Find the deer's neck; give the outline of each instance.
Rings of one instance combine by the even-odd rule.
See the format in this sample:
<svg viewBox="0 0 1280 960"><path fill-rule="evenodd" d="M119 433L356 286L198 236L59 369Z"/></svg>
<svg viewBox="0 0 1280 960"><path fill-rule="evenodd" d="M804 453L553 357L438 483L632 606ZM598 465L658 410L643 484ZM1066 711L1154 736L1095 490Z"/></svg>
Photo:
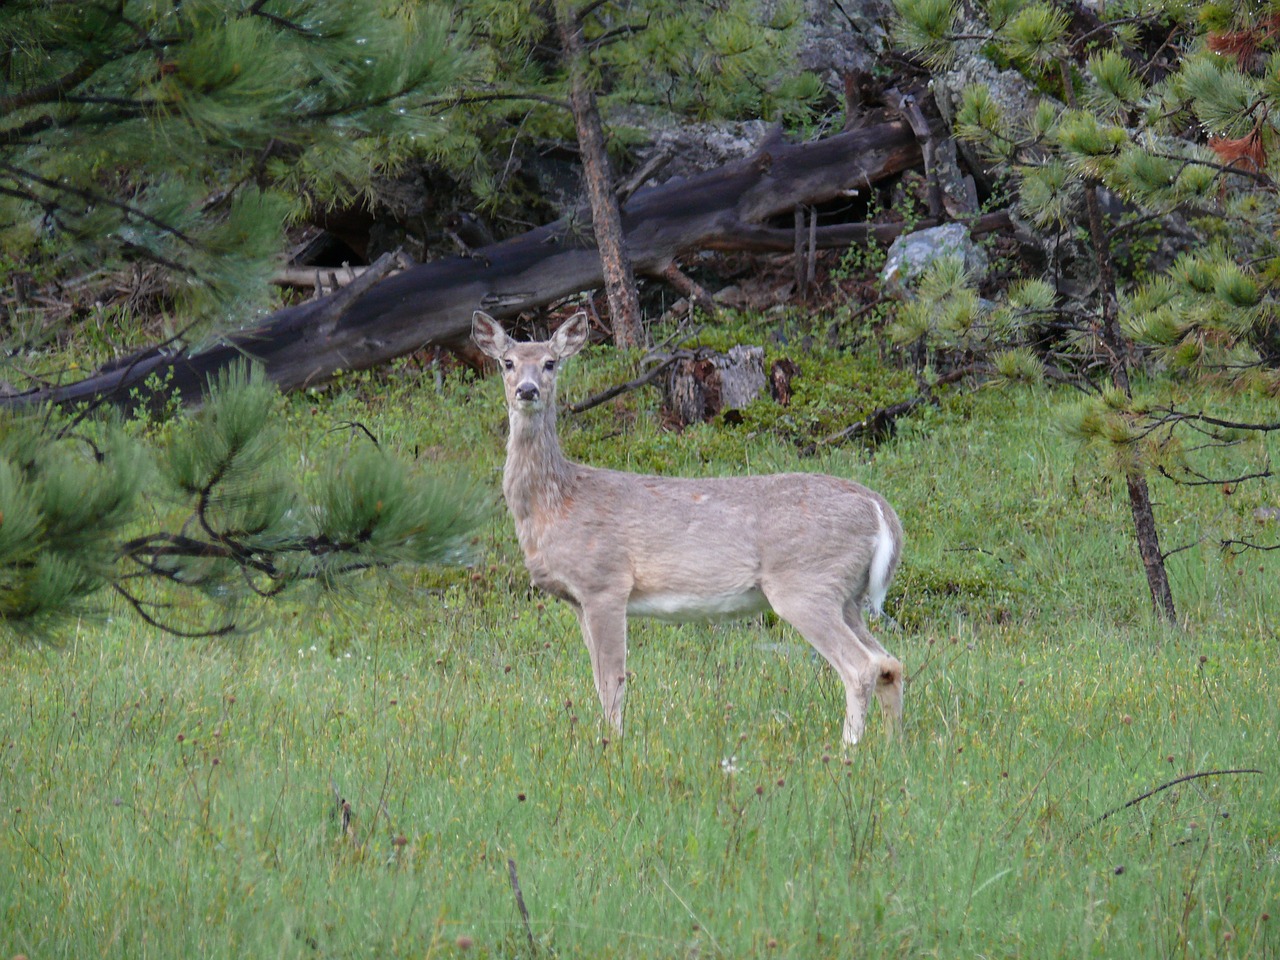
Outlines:
<svg viewBox="0 0 1280 960"><path fill-rule="evenodd" d="M562 454L557 435L553 402L535 414L527 414L512 410L509 420L510 424L503 486L504 494L509 507L518 524L556 512L569 494L573 476L573 464Z"/></svg>

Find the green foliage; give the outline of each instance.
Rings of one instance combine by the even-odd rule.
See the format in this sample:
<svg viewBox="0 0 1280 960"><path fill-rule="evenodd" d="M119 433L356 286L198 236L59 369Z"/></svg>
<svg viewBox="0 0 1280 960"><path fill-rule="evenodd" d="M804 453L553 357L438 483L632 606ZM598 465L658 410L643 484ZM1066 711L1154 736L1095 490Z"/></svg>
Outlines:
<svg viewBox="0 0 1280 960"><path fill-rule="evenodd" d="M224 633L241 626L241 608L253 594L269 598L309 583L332 588L359 571L390 566L459 563L467 558L471 532L488 512L488 504L460 472L442 478L406 464L371 443L327 460L313 484L317 495L306 498L284 428L281 396L261 373L235 370L218 377L203 408L154 434L155 458L117 422L85 423L83 437L57 418L7 415L0 436L0 628L8 638L28 640L57 636L111 589L150 623L183 633ZM193 605L188 593L203 599Z"/></svg>
<svg viewBox="0 0 1280 960"><path fill-rule="evenodd" d="M1108 49L1089 58L1087 68L1096 86L1088 93L1087 102L1091 108L1105 115L1117 115L1133 109L1144 93L1142 83L1135 74L1132 63L1116 49Z"/></svg>
<svg viewBox="0 0 1280 960"><path fill-rule="evenodd" d="M913 296L900 310L895 321L888 329L890 339L899 344L909 344L926 340L933 346L969 348L979 345L987 336L986 313L964 267L963 258L953 256L939 258L926 269L913 290Z"/></svg>
<svg viewBox="0 0 1280 960"><path fill-rule="evenodd" d="M58 436L58 418L0 414L0 636L16 629L21 637L46 632L53 622L73 620L84 612L86 601L101 588L116 559L115 544L133 516L143 467L131 445L118 433L111 434L100 449L85 437L68 433L50 443L50 436Z"/></svg>
<svg viewBox="0 0 1280 960"><path fill-rule="evenodd" d="M688 426L678 433L664 428L652 396L641 392L626 393L612 404L561 420L562 440L570 456L594 464L648 473L695 474L719 464L759 463L752 449L767 441L769 458L780 456L775 449L807 449L881 407L901 401L916 390L910 372L885 368L872 348L856 352L824 345L807 317L755 317L726 311L715 326L706 328L682 348L724 351L741 344L759 344L765 348L764 366L767 371L775 360L787 359L800 368L791 385L792 395L786 407L776 402L767 390L731 417ZM615 351L603 356L593 352L590 364L572 364L565 369L560 388L562 397L577 399L634 377L633 359ZM619 430L626 442L618 442Z"/></svg>
<svg viewBox="0 0 1280 960"><path fill-rule="evenodd" d="M982 85L971 85L963 90L962 101L956 117L956 133L967 139L986 143L993 153L1006 159L1011 159L1018 146L1005 125L1003 114L992 96L989 88Z"/></svg>
<svg viewBox="0 0 1280 960"><path fill-rule="evenodd" d="M243 323L276 300L269 279L283 250L285 226L336 209L378 206L378 181L416 162L455 186L456 203L524 219L546 199L528 193L548 152L576 138L566 101L566 67L559 54L552 5L496 0L463 4L333 0L201 0L179 4L59 4L22 0L0 9L0 32L10 51L0 79L0 253L25 272L56 263L43 283L61 282L88 302L125 269L191 343ZM759 117L803 125L824 93L819 78L792 70L802 11L800 3L622 1L579 5L589 66L615 151L624 150L636 111L709 119ZM23 347L51 334L37 327Z"/></svg>
<svg viewBox="0 0 1280 960"><path fill-rule="evenodd" d="M1000 27L996 35L1006 54L1014 61L1043 67L1060 59L1064 51L1064 37L1070 19L1066 12L1044 3L1034 3L1023 7Z"/></svg>
<svg viewBox="0 0 1280 960"><path fill-rule="evenodd" d="M1000 351L993 357L993 366L1000 377L1008 381L1027 383L1040 383L1044 376L1044 365L1042 360L1034 351L1027 347L1018 347Z"/></svg>
<svg viewBox="0 0 1280 960"><path fill-rule="evenodd" d="M342 554L340 562L431 564L464 562L471 554L470 533L489 510L466 476L438 477L424 483L420 471L372 446L362 446L348 456L336 461L320 473L312 514L320 541L342 546L322 555L331 562Z"/></svg>
<svg viewBox="0 0 1280 960"><path fill-rule="evenodd" d="M1275 166L1280 87L1267 87L1278 60L1272 6L1194 3L1106 4L1100 28L1075 34L1066 9L1044 5L987 4L961 35L954 22L944 27L937 3L899 0L900 36L934 61L947 59L941 47L989 35L984 51L1022 69L1028 89L1053 87L1066 103L1041 102L1016 116L999 105L1017 103L980 85L964 90L955 132L1000 166L1021 214L1042 229L1051 261L1044 280L1013 285L999 295L984 344L1001 379L1023 380L1049 370L1072 377L1088 396L1061 418L1061 429L1121 478L1167 477L1180 471L1184 429L1200 432L1198 447L1229 459L1227 430L1204 430L1172 412L1179 381L1152 379L1145 402L1130 395L1132 381L1164 372L1191 374L1232 392L1255 388L1273 395L1280 385L1280 313L1277 309ZM904 343L951 328L970 346L984 343L965 328L975 300L970 283L947 282L903 309L894 334ZM1171 37L1176 65L1166 75L1143 64L1143 35ZM1129 484L1136 514L1151 509L1139 485ZM1157 576L1151 589L1169 616L1173 605L1162 600ZM1033 342L1043 362L1038 365L1027 351ZM1251 424L1266 431L1274 417ZM1156 552L1148 531L1146 550Z"/></svg>
<svg viewBox="0 0 1280 960"><path fill-rule="evenodd" d="M794 72L792 55L801 27L801 5L791 1L765 4L754 0L678 2L671 0L617 0L603 4L565 3L570 14L581 19L588 69L605 125L612 128L611 147L620 150L627 140L630 117L657 114L699 119L750 118L803 122L824 91L816 76ZM567 74L553 20L555 6L519 0L481 0L455 6L456 21L475 47L479 67L471 82L475 88L493 92L475 98L455 120L470 152L461 150L445 164L486 209L497 210L510 203L517 185L508 163L497 177L491 157L523 156L545 145L574 139L573 121L566 108Z"/></svg>
<svg viewBox="0 0 1280 960"><path fill-rule="evenodd" d="M450 30L448 11L434 5L393 9L381 0L269 0L251 5L221 0L182 3L60 4L22 0L0 8L0 32L10 53L0 78L0 250L24 263L56 255L63 278L140 264L166 278L168 295L183 316L237 321L271 299L266 281L289 221L316 207L329 208L371 198L374 181L414 157L428 156L442 121L422 103L446 90L461 74L466 60Z"/></svg>
<svg viewBox="0 0 1280 960"><path fill-rule="evenodd" d="M259 368L251 368L247 376L245 368L230 368L217 374L210 386L208 405L184 424L163 461L165 475L184 494L197 496L222 483L229 488L248 487L277 457L279 437L269 427L278 399L278 392ZM240 495L230 495L227 502L231 504L253 499L246 490ZM278 475L267 478L272 488L283 482Z"/></svg>
<svg viewBox="0 0 1280 960"><path fill-rule="evenodd" d="M1097 180L1105 180L1120 150L1128 141L1128 135L1123 128L1103 123L1092 113L1085 111L1068 111L1062 115L1055 131L1057 142L1067 160L1074 168L1087 177Z"/></svg>
<svg viewBox="0 0 1280 960"><path fill-rule="evenodd" d="M1254 124L1254 106L1259 98L1259 91L1252 79L1237 69L1232 68L1229 61L1209 53L1188 59L1179 73L1175 85L1182 95L1189 98L1194 115L1211 134L1236 138L1248 132Z"/></svg>
<svg viewBox="0 0 1280 960"><path fill-rule="evenodd" d="M1257 275L1241 266L1224 247L1211 247L1202 251L1184 254L1175 261L1167 276L1156 278L1136 289L1127 301L1124 319L1129 336L1150 348L1155 356L1173 368L1216 369L1240 365L1246 368L1254 364L1249 340L1257 329L1270 323L1270 308L1263 285Z"/></svg>
<svg viewBox="0 0 1280 960"><path fill-rule="evenodd" d="M895 40L906 48L917 51L933 66L943 66L951 60L954 54L950 38L959 10L954 0L894 0L895 14L894 31Z"/></svg>

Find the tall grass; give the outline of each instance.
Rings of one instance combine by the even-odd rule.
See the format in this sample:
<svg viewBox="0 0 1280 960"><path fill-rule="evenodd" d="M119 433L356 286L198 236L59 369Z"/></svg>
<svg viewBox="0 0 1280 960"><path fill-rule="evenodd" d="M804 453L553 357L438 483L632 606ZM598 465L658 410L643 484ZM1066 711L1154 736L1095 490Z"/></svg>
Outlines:
<svg viewBox="0 0 1280 960"><path fill-rule="evenodd" d="M0 662L0 954L36 957L704 957L983 956L1270 957L1280 954L1280 810L1276 661L1280 614L1275 562L1257 554L1232 559L1214 546L1222 531L1244 529L1271 491L1161 491L1167 548L1205 539L1172 559L1185 625L1173 631L1152 622L1122 495L1047 424L1060 395L1023 389L984 394L926 413L873 455L842 447L802 461L772 428L696 428L677 438L656 429L644 395L564 425L569 452L594 461L687 473L816 468L857 478L885 492L901 512L909 543L881 636L908 667L906 727L892 742L877 719L854 753L839 746L843 689L789 628L769 618L720 626L632 624L627 730L621 739L602 730L589 669L570 610L529 590L507 518L497 515L470 570L417 572L353 609L315 604L283 610L263 630L235 642L196 643L159 637L125 615L83 626L62 651L4 650ZM439 395L405 375L327 396L298 397L291 406L301 458L347 438L328 429L355 418L399 450L458 464L497 489L503 415L497 384L448 383ZM577 397L619 374L602 356L571 367L565 389Z"/></svg>

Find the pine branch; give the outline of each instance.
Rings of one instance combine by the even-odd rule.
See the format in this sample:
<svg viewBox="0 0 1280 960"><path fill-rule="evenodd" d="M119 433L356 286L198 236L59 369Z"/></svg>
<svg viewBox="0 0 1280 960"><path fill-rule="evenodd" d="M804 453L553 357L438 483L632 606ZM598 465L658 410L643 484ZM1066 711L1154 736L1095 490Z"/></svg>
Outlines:
<svg viewBox="0 0 1280 960"><path fill-rule="evenodd" d="M194 241L183 232L138 208L100 193L94 191L57 182L6 162L0 160L0 170L5 172L18 181L28 181L58 192L74 196L93 204L100 204L112 207L152 225L191 246L195 246Z"/></svg>
<svg viewBox="0 0 1280 960"><path fill-rule="evenodd" d="M138 115L134 113L101 112L90 116L78 116L72 121L59 120L48 115L35 118L19 126L0 132L0 144L8 146L33 145L38 141L25 139L32 135L41 133L47 130L72 125L85 128L108 126L124 121L136 120Z"/></svg>
<svg viewBox="0 0 1280 960"><path fill-rule="evenodd" d="M55 120L48 116L43 116L27 122L17 127L11 128L0 133L0 143L7 145L16 145L23 144L28 136L45 131L55 126Z"/></svg>
<svg viewBox="0 0 1280 960"><path fill-rule="evenodd" d="M1185 165L1193 165L1206 167L1227 174L1237 175L1253 180L1266 187L1275 187L1275 182L1271 178L1262 173L1231 165L1224 165L1201 159L1182 156L1155 151L1151 151L1151 156L1162 159L1167 159L1180 161Z"/></svg>
<svg viewBox="0 0 1280 960"><path fill-rule="evenodd" d="M417 89L418 84L411 83L392 92L370 99L343 104L339 106L298 114L302 118L308 120L322 120L354 115L362 111L386 105L411 94Z"/></svg>
<svg viewBox="0 0 1280 960"><path fill-rule="evenodd" d="M588 43L583 43L584 50L592 52L641 33L649 28L649 22L641 24L625 24L608 31Z"/></svg>
<svg viewBox="0 0 1280 960"><path fill-rule="evenodd" d="M568 111L570 107L568 101L541 94L524 92L520 93L462 94L449 97L425 100L420 105L425 108L437 108L448 109L454 107L490 102L513 101L529 101L553 106Z"/></svg>
<svg viewBox="0 0 1280 960"><path fill-rule="evenodd" d="M320 35L287 18L262 10L268 0L257 0L244 12L248 15L259 17L287 30L309 38L316 38Z"/></svg>
<svg viewBox="0 0 1280 960"><path fill-rule="evenodd" d="M64 102L77 104L98 105L107 105L124 107L141 113L149 109L169 106L166 102L152 99L146 100L135 98L84 94L86 95L69 95L63 98ZM118 119L125 119L121 115Z"/></svg>
<svg viewBox="0 0 1280 960"><path fill-rule="evenodd" d="M121 251L132 255L182 275L192 276L196 275L196 271L186 265L165 257L145 247L133 243L125 242L120 245Z"/></svg>
<svg viewBox="0 0 1280 960"><path fill-rule="evenodd" d="M0 98L0 115L7 114L32 105L61 99L65 91L73 88L88 79L102 64L101 60L87 59L63 76L42 86Z"/></svg>
<svg viewBox="0 0 1280 960"><path fill-rule="evenodd" d="M1256 432L1269 432L1280 431L1280 421L1269 423L1263 423L1232 421L1210 416L1203 413L1198 414L1179 412L1173 406L1154 408L1165 412L1166 416L1161 422L1194 422L1203 423L1228 429Z"/></svg>
<svg viewBox="0 0 1280 960"><path fill-rule="evenodd" d="M148 604L130 593L117 583L112 583L112 588L116 593L125 599L144 622L164 632L178 637L195 639L208 638L227 635L235 630L235 623L229 623L219 628L201 631L186 631L172 625L165 623L150 615L145 608L149 606L160 606L155 604Z"/></svg>
<svg viewBox="0 0 1280 960"><path fill-rule="evenodd" d="M611 0L590 0L584 7L573 15L580 26L586 19L598 9L606 5Z"/></svg>

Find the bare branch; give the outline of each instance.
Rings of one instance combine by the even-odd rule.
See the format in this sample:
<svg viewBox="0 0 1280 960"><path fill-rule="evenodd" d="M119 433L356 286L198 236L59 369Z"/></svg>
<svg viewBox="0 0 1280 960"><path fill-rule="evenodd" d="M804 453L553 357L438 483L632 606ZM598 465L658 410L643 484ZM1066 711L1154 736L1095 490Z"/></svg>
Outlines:
<svg viewBox="0 0 1280 960"><path fill-rule="evenodd" d="M202 631L186 631L160 621L149 614L145 608L147 604L127 591L117 583L112 583L112 589L132 606L136 614L146 623L169 634L185 638L206 638L227 635L235 630L235 623L229 623L219 628Z"/></svg>
<svg viewBox="0 0 1280 960"><path fill-rule="evenodd" d="M1226 420L1201 413L1190 413L1178 411L1173 406L1156 408L1166 413L1165 422L1176 421L1202 423L1227 429L1257 432L1272 432L1280 430L1280 422L1266 423L1256 423Z"/></svg>
<svg viewBox="0 0 1280 960"><path fill-rule="evenodd" d="M1258 544L1248 540L1230 539L1224 539L1220 541L1220 546L1234 556L1239 555L1249 550L1266 551L1280 550L1280 544L1266 545Z"/></svg>
<svg viewBox="0 0 1280 960"><path fill-rule="evenodd" d="M651 383L673 364L680 360L692 358L692 354L687 351L679 351L669 356L642 376L621 384L616 385L575 404L570 405L565 409L572 414L578 414L593 408L626 392L637 389Z"/></svg>
<svg viewBox="0 0 1280 960"><path fill-rule="evenodd" d="M1209 478L1189 468L1184 468L1188 473L1200 479L1195 480L1180 479L1170 474L1163 465L1159 465L1157 469L1160 474L1167 479L1182 486L1218 486L1231 485L1255 479L1266 479L1273 475L1270 468L1254 473L1219 479Z"/></svg>
<svg viewBox="0 0 1280 960"><path fill-rule="evenodd" d="M1264 775L1262 770L1250 768L1237 769L1213 770L1184 775L1164 783L1151 790L1136 797L1121 805L1107 811L1095 819L1085 828L1081 830L1077 837L1089 829L1098 825L1113 815L1131 807L1159 793L1182 783L1208 777L1238 775Z"/></svg>

